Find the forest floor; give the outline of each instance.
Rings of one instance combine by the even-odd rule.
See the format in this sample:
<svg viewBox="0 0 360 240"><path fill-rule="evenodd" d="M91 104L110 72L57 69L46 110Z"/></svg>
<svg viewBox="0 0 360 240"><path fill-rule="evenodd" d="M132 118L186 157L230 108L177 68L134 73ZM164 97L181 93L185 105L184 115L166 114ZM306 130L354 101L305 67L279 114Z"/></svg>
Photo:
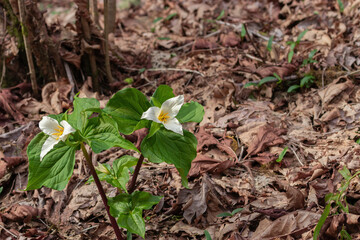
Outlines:
<svg viewBox="0 0 360 240"><path fill-rule="evenodd" d="M60 113L72 107L71 101L75 93L80 92L80 97L96 97L103 107L114 92L126 87L134 87L150 96L159 85L166 84L173 88L175 95L184 94L185 102L196 101L204 106L205 116L200 124L191 123L184 127L195 134L198 140L198 153L189 173L189 189L182 188L180 176L172 165L145 162L140 171L138 189L165 198L153 209L145 212L146 226L146 239L205 239L205 229L213 239L312 239L315 228L326 206L325 196L330 193L339 198L331 206L329 214L320 232L320 239L360 239L360 185L359 176L348 182L350 176L360 170L360 86L360 1L292 0L190 1L134 1L118 2L115 30L110 37L112 75L117 82L106 84L106 77L100 78L101 93L94 93L91 83L78 69L84 68L81 47L78 40L76 3L40 1L37 6L44 12L49 35L62 43L62 60L74 72L73 79L59 79L55 83L40 79L41 97L35 98L29 90L27 64L18 60L23 53L10 33L1 36L5 52L6 77L17 83L0 90L0 239L116 239L95 185L85 183L89 176L82 154L77 154L74 174L65 190L59 191L43 188L33 191L23 191L27 183L28 161L26 154L27 143L39 132L38 123L43 115ZM102 163L111 163L122 155L137 153L116 148L102 152L92 158ZM103 53L94 48L100 72L105 73ZM101 2L99 24L103 26L103 6ZM104 184L109 195L114 195L116 190Z"/></svg>

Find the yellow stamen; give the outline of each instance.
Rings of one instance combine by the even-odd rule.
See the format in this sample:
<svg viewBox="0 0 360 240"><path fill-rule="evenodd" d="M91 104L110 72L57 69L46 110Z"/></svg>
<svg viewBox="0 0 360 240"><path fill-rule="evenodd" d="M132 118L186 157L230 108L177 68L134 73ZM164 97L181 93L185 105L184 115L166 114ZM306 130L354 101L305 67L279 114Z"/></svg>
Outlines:
<svg viewBox="0 0 360 240"><path fill-rule="evenodd" d="M64 128L59 125L58 124L57 128L54 129L55 133L52 133L52 135L57 136L56 140L59 140L60 136L63 134L64 130Z"/></svg>
<svg viewBox="0 0 360 240"><path fill-rule="evenodd" d="M164 123L166 123L169 118L171 117L167 115L169 114L168 113L161 111L161 112L158 116L158 120Z"/></svg>

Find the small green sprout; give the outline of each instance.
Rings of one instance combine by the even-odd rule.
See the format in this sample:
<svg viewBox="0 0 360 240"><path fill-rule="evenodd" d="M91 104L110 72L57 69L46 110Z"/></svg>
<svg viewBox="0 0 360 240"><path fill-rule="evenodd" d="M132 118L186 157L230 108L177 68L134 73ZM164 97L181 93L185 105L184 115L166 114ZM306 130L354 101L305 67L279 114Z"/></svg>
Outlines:
<svg viewBox="0 0 360 240"><path fill-rule="evenodd" d="M225 10L222 10L218 17L217 16L216 20L219 20L223 18L225 14Z"/></svg>
<svg viewBox="0 0 360 240"><path fill-rule="evenodd" d="M287 44L290 45L290 50L288 56L288 63L291 63L294 53L294 51L295 47L299 44L302 38L304 37L308 30L307 29L305 30L298 35L300 36L298 36L296 41L295 42L293 41L288 41Z"/></svg>
<svg viewBox="0 0 360 240"><path fill-rule="evenodd" d="M228 212L224 212L217 215L217 217L226 217L230 216L229 217L233 216L237 213L243 210L243 208L238 208L234 210L230 213Z"/></svg>
<svg viewBox="0 0 360 240"><path fill-rule="evenodd" d="M274 35L270 36L270 37L267 44L267 49L270 53L272 50L272 46Z"/></svg>
<svg viewBox="0 0 360 240"><path fill-rule="evenodd" d="M276 162L280 162L284 159L283 158L285 155L288 149L288 147L285 147L281 153L280 154L278 158L277 160L276 158Z"/></svg>

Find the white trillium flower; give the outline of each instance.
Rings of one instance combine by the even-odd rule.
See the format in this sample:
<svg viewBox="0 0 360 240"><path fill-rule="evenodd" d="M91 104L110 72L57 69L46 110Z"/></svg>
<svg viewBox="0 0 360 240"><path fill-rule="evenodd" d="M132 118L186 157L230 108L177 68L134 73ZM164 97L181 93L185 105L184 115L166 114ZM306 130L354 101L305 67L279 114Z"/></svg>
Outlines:
<svg viewBox="0 0 360 240"><path fill-rule="evenodd" d="M44 143L41 150L40 156L40 160L41 162L43 158L58 142L62 141L64 141L67 139L68 135L76 131L68 122L64 120L60 122L60 124L59 125L58 121L52 118L46 116L45 115L39 123L39 127L45 134L49 135L49 136Z"/></svg>
<svg viewBox="0 0 360 240"><path fill-rule="evenodd" d="M170 130L176 133L183 135L182 125L180 123L175 117L179 113L180 109L184 103L184 97L183 95L179 95L179 96L171 98L167 100L162 104L161 108L155 107L150 107L147 111L143 113L141 119L144 119L151 120L158 123L162 123L166 129Z"/></svg>

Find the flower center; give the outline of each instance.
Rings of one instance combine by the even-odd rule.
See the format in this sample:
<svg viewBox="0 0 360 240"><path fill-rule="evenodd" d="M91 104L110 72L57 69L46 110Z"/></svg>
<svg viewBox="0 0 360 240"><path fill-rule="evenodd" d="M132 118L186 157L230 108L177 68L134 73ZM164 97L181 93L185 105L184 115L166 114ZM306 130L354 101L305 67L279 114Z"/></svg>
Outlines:
<svg viewBox="0 0 360 240"><path fill-rule="evenodd" d="M169 115L168 117L168 113L161 111L161 112L158 116L158 120L162 122L166 123L167 121L170 117Z"/></svg>
<svg viewBox="0 0 360 240"><path fill-rule="evenodd" d="M59 140L60 136L63 134L64 130L64 128L59 125L58 124L57 128L54 129L55 132L51 134L58 137L55 139L58 140Z"/></svg>

